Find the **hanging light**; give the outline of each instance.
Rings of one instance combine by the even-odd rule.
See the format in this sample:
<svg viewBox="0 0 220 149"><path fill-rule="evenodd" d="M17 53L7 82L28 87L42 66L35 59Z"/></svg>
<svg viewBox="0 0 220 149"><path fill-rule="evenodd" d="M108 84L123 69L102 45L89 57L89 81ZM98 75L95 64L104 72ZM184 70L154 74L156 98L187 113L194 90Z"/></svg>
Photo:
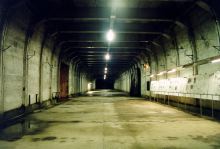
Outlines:
<svg viewBox="0 0 220 149"><path fill-rule="evenodd" d="M111 28L107 33L107 37L106 35L108 41L111 42L114 40L115 36L115 34Z"/></svg>
<svg viewBox="0 0 220 149"><path fill-rule="evenodd" d="M105 59L108 60L110 59L110 54L108 53L105 55Z"/></svg>

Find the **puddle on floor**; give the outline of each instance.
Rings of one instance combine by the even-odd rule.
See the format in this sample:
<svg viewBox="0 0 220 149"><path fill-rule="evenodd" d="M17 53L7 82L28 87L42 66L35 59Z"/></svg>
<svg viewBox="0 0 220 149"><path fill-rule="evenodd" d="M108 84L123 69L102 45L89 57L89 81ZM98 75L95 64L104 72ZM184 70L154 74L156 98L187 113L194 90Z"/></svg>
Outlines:
<svg viewBox="0 0 220 149"><path fill-rule="evenodd" d="M1 126L0 129L0 140L9 141L15 141L22 138L23 136L28 135L32 135L37 134L41 132L47 127L48 127L48 123L42 122L43 121L29 120L22 119L12 124L9 124L5 126Z"/></svg>

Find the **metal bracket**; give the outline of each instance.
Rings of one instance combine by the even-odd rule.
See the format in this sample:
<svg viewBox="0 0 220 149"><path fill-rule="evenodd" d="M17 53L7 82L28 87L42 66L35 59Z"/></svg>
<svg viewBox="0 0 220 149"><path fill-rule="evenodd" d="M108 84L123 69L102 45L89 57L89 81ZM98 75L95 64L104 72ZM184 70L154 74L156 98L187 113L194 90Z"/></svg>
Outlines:
<svg viewBox="0 0 220 149"><path fill-rule="evenodd" d="M191 59L193 60L193 55L184 55L187 56Z"/></svg>
<svg viewBox="0 0 220 149"><path fill-rule="evenodd" d="M54 66L48 62L48 58L47 58L45 63L47 63L52 70L55 66Z"/></svg>
<svg viewBox="0 0 220 149"><path fill-rule="evenodd" d="M186 50L184 53L184 55L188 57L192 60L193 60L194 55L192 54L186 54Z"/></svg>
<svg viewBox="0 0 220 149"><path fill-rule="evenodd" d="M47 63L50 67L51 69L55 67L56 66L54 66L48 62Z"/></svg>
<svg viewBox="0 0 220 149"><path fill-rule="evenodd" d="M13 47L11 45L6 48L0 50L3 51L3 52L10 48L11 47Z"/></svg>
<svg viewBox="0 0 220 149"><path fill-rule="evenodd" d="M216 50L218 50L219 53L220 51L220 46L213 46Z"/></svg>
<svg viewBox="0 0 220 149"><path fill-rule="evenodd" d="M28 55L27 58L27 60L31 59L34 55L35 57L35 50L34 53L32 55Z"/></svg>

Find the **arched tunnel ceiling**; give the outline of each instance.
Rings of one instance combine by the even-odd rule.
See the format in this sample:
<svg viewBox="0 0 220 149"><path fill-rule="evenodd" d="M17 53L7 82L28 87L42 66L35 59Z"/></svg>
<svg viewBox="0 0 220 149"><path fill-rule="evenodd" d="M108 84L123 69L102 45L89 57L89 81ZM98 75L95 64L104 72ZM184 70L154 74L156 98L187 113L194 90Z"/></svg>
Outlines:
<svg viewBox="0 0 220 149"><path fill-rule="evenodd" d="M61 49L61 57L67 60L77 60L79 66L84 68L95 77L103 77L104 69L106 65L106 60L103 58L109 48L111 60L107 62L109 70L109 77L113 78L119 75L123 71L127 69L139 59L140 53L144 53L147 56L150 52L154 53L156 51L149 50L148 46L154 43L154 40L160 38L168 38L171 36L166 32L169 27L176 25L181 25L182 22L178 21L179 17L189 8L196 4L193 0L27 0L19 1L9 0L7 4L14 6L18 5L23 2L31 11L35 15L33 26L42 25L46 25L48 36L54 38L56 42L55 45ZM116 38L110 47L104 36L111 26L116 33Z"/></svg>

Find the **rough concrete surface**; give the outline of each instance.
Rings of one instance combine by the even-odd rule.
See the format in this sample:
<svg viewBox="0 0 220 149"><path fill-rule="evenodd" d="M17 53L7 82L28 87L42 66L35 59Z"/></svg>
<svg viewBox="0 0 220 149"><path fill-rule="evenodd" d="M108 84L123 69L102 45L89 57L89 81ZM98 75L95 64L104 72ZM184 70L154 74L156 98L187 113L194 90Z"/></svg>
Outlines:
<svg viewBox="0 0 220 149"><path fill-rule="evenodd" d="M220 123L188 114L173 108L144 100L143 98L129 97L119 93L105 90L106 91L99 91L101 95L106 94L106 96L98 96L98 92L93 96L93 92L89 92L88 96L73 98L69 101L52 108L39 110L30 115L17 123L1 130L0 131L0 148L3 149L37 149L35 148L44 149L61 149L93 149L142 149L151 148L177 149L187 148L191 149L196 148L200 149L205 148L220 148Z"/></svg>

